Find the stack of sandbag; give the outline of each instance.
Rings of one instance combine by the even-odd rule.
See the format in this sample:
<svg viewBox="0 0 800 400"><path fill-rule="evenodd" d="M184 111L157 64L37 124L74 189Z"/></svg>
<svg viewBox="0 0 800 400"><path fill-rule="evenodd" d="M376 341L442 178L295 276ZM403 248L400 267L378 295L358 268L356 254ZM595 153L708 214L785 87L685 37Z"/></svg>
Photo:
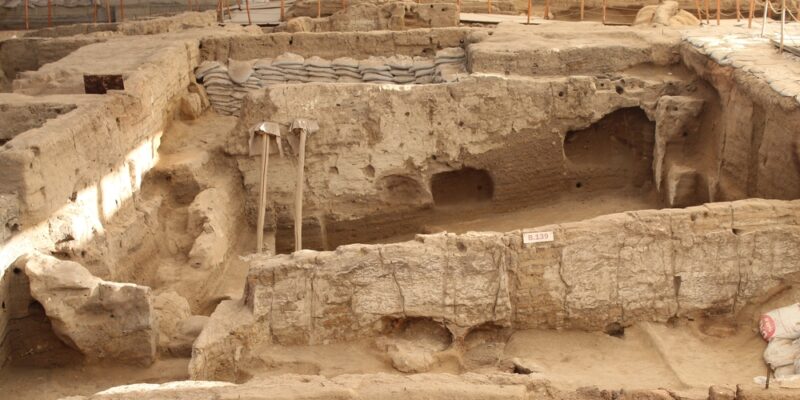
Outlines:
<svg viewBox="0 0 800 400"><path fill-rule="evenodd" d="M433 83L435 74L435 66L434 62L428 59L423 58L419 57L415 57L412 65L409 70L412 74L413 72L415 77L414 84L424 84Z"/></svg>
<svg viewBox="0 0 800 400"><path fill-rule="evenodd" d="M332 62L316 56L305 59L305 68L308 74L308 78L309 82L321 82L332 83L338 81L338 76L332 66Z"/></svg>
<svg viewBox="0 0 800 400"><path fill-rule="evenodd" d="M390 71L393 77L393 82L399 84L412 84L415 80L415 74L410 70L413 65L413 58L406 56L396 56L388 58L387 64L390 68Z"/></svg>
<svg viewBox="0 0 800 400"><path fill-rule="evenodd" d="M272 65L280 68L283 73L287 83L304 83L308 82L308 73L305 67L305 61L302 56L292 53L285 53L275 58Z"/></svg>
<svg viewBox="0 0 800 400"><path fill-rule="evenodd" d="M286 78L284 72L280 67L272 65L273 60L269 58L257 60L254 64L255 71L254 75L260 80L261 86L267 86L273 84L286 83Z"/></svg>
<svg viewBox="0 0 800 400"><path fill-rule="evenodd" d="M362 77L359 68L359 62L353 58L345 57L339 57L341 58L334 59L331 64L337 77L337 82L348 83L362 83Z"/></svg>
<svg viewBox="0 0 800 400"><path fill-rule="evenodd" d="M457 47L451 47L436 52L434 63L436 68L436 82L448 82L454 80L456 75L460 73L465 72L466 54L463 48Z"/></svg>
<svg viewBox="0 0 800 400"><path fill-rule="evenodd" d="M800 304L794 304L789 306L773 310L761 316L759 326L762 337L769 342L763 356L766 362L772 369L776 378L786 378L800 373L797 368L800 364Z"/></svg>
<svg viewBox="0 0 800 400"><path fill-rule="evenodd" d="M394 81L390 66L386 64L385 60L377 57L370 57L369 59L359 62L359 70L362 76L362 80L365 82L384 83L394 83Z"/></svg>
<svg viewBox="0 0 800 400"><path fill-rule="evenodd" d="M239 110L239 102L233 97L234 89L234 84L229 75L227 67L215 61L205 61L197 68L196 73L197 79L201 80L208 96L210 102L214 110L220 114L229 115Z"/></svg>

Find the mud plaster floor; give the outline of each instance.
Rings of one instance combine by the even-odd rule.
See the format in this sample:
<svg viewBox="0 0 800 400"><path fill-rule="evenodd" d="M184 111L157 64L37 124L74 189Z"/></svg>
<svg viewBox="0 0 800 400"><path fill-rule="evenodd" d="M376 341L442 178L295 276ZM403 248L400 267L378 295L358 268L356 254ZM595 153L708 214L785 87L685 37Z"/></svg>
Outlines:
<svg viewBox="0 0 800 400"><path fill-rule="evenodd" d="M643 389L664 388L703 395L712 384L723 385L750 384L753 378L764 373L762 354L765 344L757 334L744 329L724 338L706 335L691 325L676 327L645 323L627 329L623 338L613 337L600 332L529 330L517 331L505 342L486 342L466 353L460 363L454 351L446 351L437 355L437 361L431 372L453 373L498 371L493 365L480 365L469 359L486 359L485 354L493 353L499 361L516 357L531 361L543 368L545 377L560 389L571 390L587 386L595 386L605 389ZM345 374L372 373L380 372L397 373L385 353L376 346L374 339L355 342L313 346L264 346L253 352L259 356L249 367L249 372L256 377L291 373L323 375L329 377Z"/></svg>

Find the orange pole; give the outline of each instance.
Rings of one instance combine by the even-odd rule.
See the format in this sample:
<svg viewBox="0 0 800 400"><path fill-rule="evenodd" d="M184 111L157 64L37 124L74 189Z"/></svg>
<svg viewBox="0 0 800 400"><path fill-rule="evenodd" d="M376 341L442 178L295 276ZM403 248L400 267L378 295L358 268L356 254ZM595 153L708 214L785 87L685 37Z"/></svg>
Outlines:
<svg viewBox="0 0 800 400"><path fill-rule="evenodd" d="M52 1L50 0L47 1L48 13L47 17L48 19L48 27L52 27Z"/></svg>
<svg viewBox="0 0 800 400"><path fill-rule="evenodd" d="M321 0L317 0L317 18L320 18L321 16Z"/></svg>
<svg viewBox="0 0 800 400"><path fill-rule="evenodd" d="M581 0L580 3L580 20L583 21L584 21L585 2L585 0Z"/></svg>
<svg viewBox="0 0 800 400"><path fill-rule="evenodd" d="M106 2L106 6L107 22L111 23L112 22L112 18L110 8L110 0L105 0Z"/></svg>
<svg viewBox="0 0 800 400"><path fill-rule="evenodd" d="M248 16L248 25L252 25L251 17L250 13L249 0L245 0L247 16Z"/></svg>
<svg viewBox="0 0 800 400"><path fill-rule="evenodd" d="M549 12L550 4L550 0L545 0L544 18L547 19L549 19Z"/></svg>
<svg viewBox="0 0 800 400"><path fill-rule="evenodd" d="M124 0L119 0L120 2L120 20L121 22L124 21L125 17L124 10Z"/></svg>
<svg viewBox="0 0 800 400"><path fill-rule="evenodd" d="M695 2L697 13L698 18L702 24L702 13L700 4L700 0L695 0Z"/></svg>
<svg viewBox="0 0 800 400"><path fill-rule="evenodd" d="M25 0L24 3L24 17L25 29L27 30L31 29L29 27L29 0Z"/></svg>
<svg viewBox="0 0 800 400"><path fill-rule="evenodd" d="M603 0L602 19L603 24L605 25L607 20L607 0Z"/></svg>
<svg viewBox="0 0 800 400"><path fill-rule="evenodd" d="M528 0L527 13L527 24L531 24L530 23L532 8L532 0Z"/></svg>
<svg viewBox="0 0 800 400"><path fill-rule="evenodd" d="M717 24L718 26L721 25L721 0L717 0L716 5L716 14Z"/></svg>
<svg viewBox="0 0 800 400"><path fill-rule="evenodd" d="M753 17L754 17L755 0L750 0L749 5L749 15L748 28L749 30L752 26Z"/></svg>

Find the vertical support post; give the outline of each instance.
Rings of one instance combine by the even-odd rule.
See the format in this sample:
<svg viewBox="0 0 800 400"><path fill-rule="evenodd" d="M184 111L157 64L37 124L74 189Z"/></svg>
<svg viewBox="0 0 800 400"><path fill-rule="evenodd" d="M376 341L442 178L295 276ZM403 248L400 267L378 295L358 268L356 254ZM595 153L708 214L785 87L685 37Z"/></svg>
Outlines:
<svg viewBox="0 0 800 400"><path fill-rule="evenodd" d="M280 21L284 21L285 19L285 0L280 0ZM240 0L236 0L238 1Z"/></svg>
<svg viewBox="0 0 800 400"><path fill-rule="evenodd" d="M52 27L52 2L51 0L47 0L47 21L48 27Z"/></svg>
<svg viewBox="0 0 800 400"><path fill-rule="evenodd" d="M247 16L248 18L248 25L252 25L252 22L250 13L249 0L245 0Z"/></svg>
<svg viewBox="0 0 800 400"><path fill-rule="evenodd" d="M780 43L780 53L782 54L784 50L784 33L786 21L786 13L787 11L786 0L782 0L781 20Z"/></svg>
<svg viewBox="0 0 800 400"><path fill-rule="evenodd" d="M705 0L705 8L706 20L706 24L710 24L710 10L709 1L711 0Z"/></svg>
<svg viewBox="0 0 800 400"><path fill-rule="evenodd" d="M122 22L125 20L124 7L124 0L119 0L120 10L120 22Z"/></svg>
<svg viewBox="0 0 800 400"><path fill-rule="evenodd" d="M602 21L604 25L606 24L607 20L607 0L603 0L602 9Z"/></svg>
<svg viewBox="0 0 800 400"><path fill-rule="evenodd" d="M267 186L268 170L268 166L270 146L270 136L266 134L262 135L263 140L262 151L261 176L259 190L259 205L257 225L257 246L256 253L261 253L263 249L263 238L265 213Z"/></svg>
<svg viewBox="0 0 800 400"><path fill-rule="evenodd" d="M302 210L303 202L304 180L305 147L306 143L307 133L306 129L300 129L299 151L298 158L298 165L297 178L295 190L295 214L294 218L295 244L295 251L298 251L302 249Z"/></svg>
<svg viewBox="0 0 800 400"><path fill-rule="evenodd" d="M755 9L755 0L750 0L749 5L749 14L748 25L748 29L752 29L752 22L754 17Z"/></svg>
<svg viewBox="0 0 800 400"><path fill-rule="evenodd" d="M741 0L736 0L736 4L735 2L736 8L736 14L737 22L741 21L742 16L741 11Z"/></svg>
<svg viewBox="0 0 800 400"><path fill-rule="evenodd" d="M532 9L532 0L528 0L527 13L527 24L530 24Z"/></svg>
<svg viewBox="0 0 800 400"><path fill-rule="evenodd" d="M697 16L701 23L702 23L702 13L700 4L700 0L695 0L695 4L697 13Z"/></svg>
<svg viewBox="0 0 800 400"><path fill-rule="evenodd" d="M112 17L110 7L110 0L105 0L105 5L107 17L107 22L110 23L112 22Z"/></svg>
<svg viewBox="0 0 800 400"><path fill-rule="evenodd" d="M29 24L29 0L24 0L24 18L25 30L29 30L30 29Z"/></svg>
<svg viewBox="0 0 800 400"><path fill-rule="evenodd" d="M232 19L232 14L229 0L221 0L224 1L225 8L227 9L228 15L229 18ZM199 6L198 4L198 8L199 10Z"/></svg>
<svg viewBox="0 0 800 400"><path fill-rule="evenodd" d="M770 7L770 2L769 0L765 0L765 1L762 24L762 28L760 36L764 37L767 21L768 15L768 11Z"/></svg>
<svg viewBox="0 0 800 400"><path fill-rule="evenodd" d="M545 0L544 18L546 19L550 19L550 0Z"/></svg>
<svg viewBox="0 0 800 400"><path fill-rule="evenodd" d="M720 24L721 26L721 0L716 0L716 17L718 27Z"/></svg>
<svg viewBox="0 0 800 400"><path fill-rule="evenodd" d="M492 12L492 0L487 0L487 11L490 15Z"/></svg>
<svg viewBox="0 0 800 400"><path fill-rule="evenodd" d="M581 0L580 3L580 21L584 21L585 7L585 0Z"/></svg>

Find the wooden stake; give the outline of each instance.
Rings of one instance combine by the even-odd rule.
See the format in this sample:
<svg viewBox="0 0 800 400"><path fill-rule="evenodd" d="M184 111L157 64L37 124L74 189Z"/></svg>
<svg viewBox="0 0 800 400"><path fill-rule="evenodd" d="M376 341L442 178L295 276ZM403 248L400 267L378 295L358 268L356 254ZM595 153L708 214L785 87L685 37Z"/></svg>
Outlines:
<svg viewBox="0 0 800 400"><path fill-rule="evenodd" d="M119 0L120 12L120 22L123 22L125 18L124 9L124 0Z"/></svg>
<svg viewBox="0 0 800 400"><path fill-rule="evenodd" d="M721 25L721 0L717 0L716 3L716 14L717 24L718 26Z"/></svg>
<svg viewBox="0 0 800 400"><path fill-rule="evenodd" d="M780 53L782 54L784 50L784 33L786 21L786 10L787 12L786 0L782 0L781 21L781 29L780 34L781 32L780 43Z"/></svg>
<svg viewBox="0 0 800 400"><path fill-rule="evenodd" d="M298 161L297 180L295 190L295 214L294 218L295 230L295 251L298 251L302 249L302 213L304 181L305 148L307 135L306 129L300 129L300 135Z"/></svg>
<svg viewBox="0 0 800 400"><path fill-rule="evenodd" d="M112 22L112 17L110 7L110 0L105 0L106 10L107 18L107 22L110 23Z"/></svg>
<svg viewBox="0 0 800 400"><path fill-rule="evenodd" d="M47 17L48 23L48 27L52 27L52 1L50 0L48 0L47 3L48 12Z"/></svg>
<svg viewBox="0 0 800 400"><path fill-rule="evenodd" d="M546 19L550 19L549 13L550 9L550 0L545 0L544 18Z"/></svg>
<svg viewBox="0 0 800 400"><path fill-rule="evenodd" d="M284 21L285 19L285 0L280 0L280 21ZM238 1L240 0L236 0Z"/></svg>
<svg viewBox="0 0 800 400"><path fill-rule="evenodd" d="M583 21L584 21L585 5L585 0L581 0L580 3L580 20Z"/></svg>
<svg viewBox="0 0 800 400"><path fill-rule="evenodd" d="M321 0L317 0L317 18L320 18L321 16Z"/></svg>
<svg viewBox="0 0 800 400"><path fill-rule="evenodd" d="M741 0L736 0L736 14L737 22L741 21L742 14L741 13Z"/></svg>
<svg viewBox="0 0 800 400"><path fill-rule="evenodd" d="M264 133L262 136L263 141L262 146L262 158L259 200L259 205L257 225L257 248L256 253L261 253L263 249L263 236L267 189L268 167L270 144L270 136Z"/></svg>
<svg viewBox="0 0 800 400"><path fill-rule="evenodd" d="M749 7L749 12L748 29L752 29L752 23L754 15L755 9L755 0L750 0Z"/></svg>
<svg viewBox="0 0 800 400"><path fill-rule="evenodd" d="M249 0L245 0L247 16L248 16L248 25L252 25L252 22L250 13Z"/></svg>
<svg viewBox="0 0 800 400"><path fill-rule="evenodd" d="M762 28L760 37L763 37L765 33L765 30L767 22L768 15L768 11L770 7L769 0L765 0L765 6L763 14Z"/></svg>
<svg viewBox="0 0 800 400"><path fill-rule="evenodd" d="M700 4L700 0L695 0L695 2L697 13L698 18L702 24L702 13Z"/></svg>
<svg viewBox="0 0 800 400"><path fill-rule="evenodd" d="M491 14L492 12L492 0L487 0L487 5L488 13Z"/></svg>
<svg viewBox="0 0 800 400"><path fill-rule="evenodd" d="M29 0L24 0L24 17L25 29L28 30L30 29L29 24Z"/></svg>
<svg viewBox="0 0 800 400"><path fill-rule="evenodd" d="M607 19L607 0L603 0L602 9L602 21L605 26Z"/></svg>
<svg viewBox="0 0 800 400"><path fill-rule="evenodd" d="M528 0L527 15L527 24L530 24L532 9L532 0Z"/></svg>

